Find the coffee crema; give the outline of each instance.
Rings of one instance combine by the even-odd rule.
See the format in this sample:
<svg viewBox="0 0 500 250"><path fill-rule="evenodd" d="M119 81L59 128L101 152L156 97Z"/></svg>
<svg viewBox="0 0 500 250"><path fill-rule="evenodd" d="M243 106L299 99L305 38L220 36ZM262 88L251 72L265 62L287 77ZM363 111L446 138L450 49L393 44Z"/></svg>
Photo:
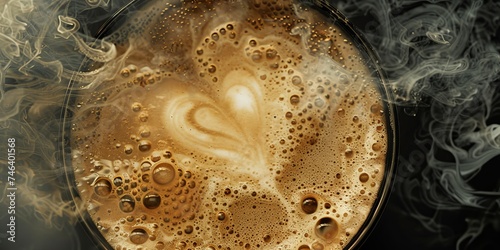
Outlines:
<svg viewBox="0 0 500 250"><path fill-rule="evenodd" d="M117 44L122 65L110 79L78 93L71 131L72 162L79 193L92 220L113 249L294 249L298 250L341 249L350 242L370 215L384 177L388 140L383 98L378 88L380 81L354 42L341 28L310 6L291 1L227 1L156 2L141 9L107 39Z"/></svg>

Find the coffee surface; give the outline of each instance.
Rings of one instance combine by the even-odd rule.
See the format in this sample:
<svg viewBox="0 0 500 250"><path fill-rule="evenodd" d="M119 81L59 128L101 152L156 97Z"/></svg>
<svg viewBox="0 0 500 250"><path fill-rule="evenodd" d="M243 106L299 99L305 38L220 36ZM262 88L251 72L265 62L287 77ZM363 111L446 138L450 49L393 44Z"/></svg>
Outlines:
<svg viewBox="0 0 500 250"><path fill-rule="evenodd" d="M384 104L371 68L349 36L331 21L309 7L288 1L249 1L158 2L143 8L108 39L116 43L121 54L109 79L78 92L71 133L73 164L78 190L92 220L108 243L116 249L341 249L351 241L369 215L384 177L387 149L387 124L383 108Z"/></svg>

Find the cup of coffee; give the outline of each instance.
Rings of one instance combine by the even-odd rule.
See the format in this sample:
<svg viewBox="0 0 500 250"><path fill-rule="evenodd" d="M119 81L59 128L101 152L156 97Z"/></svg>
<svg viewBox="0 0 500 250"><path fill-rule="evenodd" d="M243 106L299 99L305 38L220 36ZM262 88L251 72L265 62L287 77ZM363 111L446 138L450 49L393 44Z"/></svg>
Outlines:
<svg viewBox="0 0 500 250"><path fill-rule="evenodd" d="M264 0L225 0L195 1L154 1L142 3L118 22L108 24L104 39L116 45L117 56L105 66L99 79L72 93L71 126L71 163L68 167L76 187L74 197L80 201L83 220L104 247L115 249L276 249L299 250L347 249L358 245L374 222L389 191L395 156L395 114L389 102L390 97L371 51L341 14L324 1Z"/></svg>

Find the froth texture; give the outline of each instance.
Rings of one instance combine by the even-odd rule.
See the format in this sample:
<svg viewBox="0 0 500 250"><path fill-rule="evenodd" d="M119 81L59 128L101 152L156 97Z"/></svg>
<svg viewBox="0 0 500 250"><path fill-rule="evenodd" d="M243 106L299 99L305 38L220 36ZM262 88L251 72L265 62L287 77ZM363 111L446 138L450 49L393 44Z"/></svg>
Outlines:
<svg viewBox="0 0 500 250"><path fill-rule="evenodd" d="M204 1L185 3L158 3L147 7L126 25L109 38L118 44L124 59L114 78L92 89L82 91L76 101L72 130L73 163L79 192L93 221L114 249L342 249L354 236L368 217L383 178L387 151L387 126L377 82L358 49L344 32L316 12L302 5L286 1Z"/></svg>

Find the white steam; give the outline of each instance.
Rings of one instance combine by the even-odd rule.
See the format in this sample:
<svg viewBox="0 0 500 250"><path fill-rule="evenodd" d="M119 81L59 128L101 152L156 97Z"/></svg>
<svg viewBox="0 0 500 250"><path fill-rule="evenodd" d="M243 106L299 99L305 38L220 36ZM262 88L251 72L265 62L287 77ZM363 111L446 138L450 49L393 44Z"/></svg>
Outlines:
<svg viewBox="0 0 500 250"><path fill-rule="evenodd" d="M498 172L498 157L500 153L498 87L500 76L500 48L499 37L500 20L498 16L500 4L493 1L347 1L337 4L340 10L353 19L369 16L370 22L359 25L365 36L379 55L382 68L386 71L390 84L397 96L396 102L406 114L401 115L402 120L406 115L419 116L422 122L420 130L415 133L415 146L419 149L400 157L399 173L395 189L407 208L405 212L417 219L429 230L440 235L442 243L453 240L457 249L473 248L480 249L477 240L485 227L490 226L498 232L500 223L500 178L492 173ZM454 234L447 234L451 226L443 222L451 211L464 211L458 217L458 223L467 223L465 231ZM411 139L400 137L401 144Z"/></svg>
<svg viewBox="0 0 500 250"><path fill-rule="evenodd" d="M60 135L66 125L63 121L66 92L70 90L70 79L76 79L75 87L88 86L97 79L102 68L110 66L103 64L117 56L113 44L94 39L89 32L92 22L99 22L107 11L115 11L114 7L103 1L90 3L63 1L48 1L12 0L0 2L0 137L1 142L0 171L2 218L8 218L7 209L9 202L7 194L10 184L6 183L8 174L7 145L8 138L15 138L15 169L16 205L15 211L18 239L32 229L24 229L23 225L28 225L29 220L37 219L50 227L62 229L69 221L73 223L78 219L76 211L77 204L69 198L63 159L63 150L68 142ZM71 233L63 237L73 237L72 245L64 248L80 249L77 235ZM83 60L89 61L88 69L81 70ZM74 232L74 228L65 227L63 232ZM28 241L18 246L34 247ZM2 236L1 243L7 243L6 239ZM101 13L100 17L91 13Z"/></svg>

